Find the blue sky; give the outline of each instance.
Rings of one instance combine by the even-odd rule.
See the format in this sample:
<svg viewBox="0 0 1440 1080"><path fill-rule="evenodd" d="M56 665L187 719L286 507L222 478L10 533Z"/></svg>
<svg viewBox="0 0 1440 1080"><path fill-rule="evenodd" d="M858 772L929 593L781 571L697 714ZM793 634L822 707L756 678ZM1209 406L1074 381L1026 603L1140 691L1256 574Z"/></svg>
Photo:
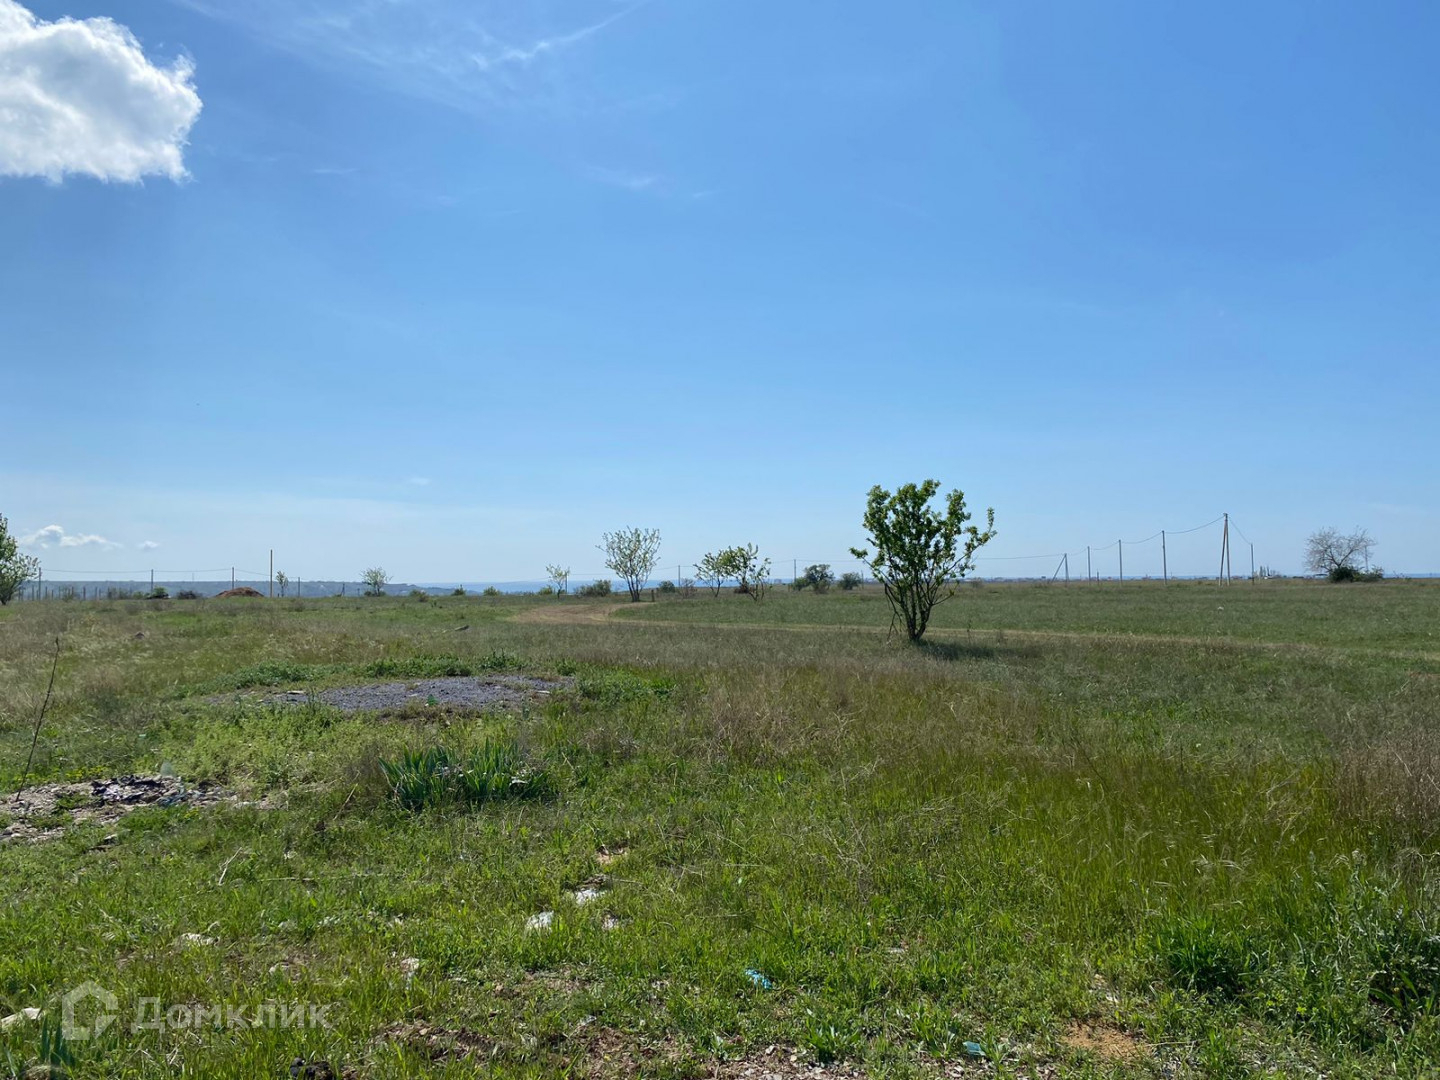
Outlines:
<svg viewBox="0 0 1440 1080"><path fill-rule="evenodd" d="M1440 8L1428 3L920 3L796 5L710 0L506 0L0 0L0 69L23 46L29 75L103 120L79 130L45 117L0 136L0 352L7 393L0 510L53 571L262 566L268 548L293 576L351 577L376 562L406 581L535 579L548 561L598 571L598 533L627 523L660 527L670 565L725 544L752 540L777 561L844 559L870 487L933 476L998 514L993 557L1072 551L1199 524L1229 510L1264 564L1297 571L1306 533L1326 524L1370 527L1380 564L1400 571L1440 570L1436 351L1440 341L1440 80L1433 62ZM1211 571L1218 531L1172 548L1172 571ZM1158 543L1126 552L1126 573L1159 572ZM112 85L74 73L91 62L141 71ZM986 572L1050 572L1054 561L987 563ZM134 35L122 61L92 38Z"/></svg>

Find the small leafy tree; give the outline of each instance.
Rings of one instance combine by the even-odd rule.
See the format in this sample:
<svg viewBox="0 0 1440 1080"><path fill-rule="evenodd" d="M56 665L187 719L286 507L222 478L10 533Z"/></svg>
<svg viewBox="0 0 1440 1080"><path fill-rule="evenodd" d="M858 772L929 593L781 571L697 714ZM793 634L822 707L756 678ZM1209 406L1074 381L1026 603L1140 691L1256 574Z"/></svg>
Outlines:
<svg viewBox="0 0 1440 1080"><path fill-rule="evenodd" d="M737 591L750 596L758 602L763 599L769 587L770 559L759 559L758 548L753 543L744 546L731 548L722 554L728 559L727 563L737 583Z"/></svg>
<svg viewBox="0 0 1440 1080"><path fill-rule="evenodd" d="M361 582L367 586L364 595L369 596L384 596L385 588L391 579L389 574L381 567L373 567L365 570L361 576Z"/></svg>
<svg viewBox="0 0 1440 1080"><path fill-rule="evenodd" d="M625 581L633 603L641 600L641 590L658 563L660 540L659 530L634 527L603 534L599 549L605 556L605 565Z"/></svg>
<svg viewBox="0 0 1440 1080"><path fill-rule="evenodd" d="M546 565L546 571L548 580L556 594L564 594L568 592L568 579L570 575L570 568L557 565Z"/></svg>
<svg viewBox="0 0 1440 1080"><path fill-rule="evenodd" d="M1375 542L1366 530L1358 528L1352 533L1345 534L1333 527L1327 527L1316 532L1306 539L1305 566L1310 572L1327 576L1332 581L1344 581L1355 580L1363 575L1362 565L1367 568Z"/></svg>
<svg viewBox="0 0 1440 1080"><path fill-rule="evenodd" d="M842 574L839 580L839 585L842 590L849 591L859 587L863 584L863 576L856 572L847 572Z"/></svg>
<svg viewBox="0 0 1440 1080"><path fill-rule="evenodd" d="M289 580L288 576L282 571L277 570L274 576L275 582L280 591L281 597L285 597Z"/></svg>
<svg viewBox="0 0 1440 1080"><path fill-rule="evenodd" d="M698 579L706 583L712 589L713 595L718 596L723 582L734 576L733 555L735 549L723 549L716 553L707 553L695 566Z"/></svg>
<svg viewBox="0 0 1440 1080"><path fill-rule="evenodd" d="M929 506L939 489L939 482L929 478L921 484L904 484L893 494L877 485L870 490L863 520L874 555L866 548L852 548L851 553L868 567L872 576L881 584L892 607L893 618L903 620L909 641L922 639L934 607L955 594L953 585L971 569L974 552L994 537L994 509L987 510L985 531L967 523L972 515L967 512L963 492L951 490L941 513Z"/></svg>
<svg viewBox="0 0 1440 1080"><path fill-rule="evenodd" d="M26 583L38 575L40 566L37 558L19 553L17 540L10 534L7 518L0 514L0 605L8 604Z"/></svg>

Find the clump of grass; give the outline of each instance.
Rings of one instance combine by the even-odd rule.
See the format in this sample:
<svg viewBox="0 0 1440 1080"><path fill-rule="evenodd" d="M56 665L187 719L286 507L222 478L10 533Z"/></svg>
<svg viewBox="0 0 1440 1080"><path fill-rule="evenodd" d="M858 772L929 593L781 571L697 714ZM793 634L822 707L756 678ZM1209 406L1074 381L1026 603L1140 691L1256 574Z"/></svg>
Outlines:
<svg viewBox="0 0 1440 1080"><path fill-rule="evenodd" d="M220 690L237 690L260 686L313 682L337 670L334 665L319 665L277 660L267 660L218 678L211 685Z"/></svg>
<svg viewBox="0 0 1440 1080"><path fill-rule="evenodd" d="M517 670L524 666L522 659L508 652L494 650L482 657L464 659L451 655L422 655L400 658L383 658L364 665L358 670L361 675L374 678L423 678L462 677L491 672Z"/></svg>
<svg viewBox="0 0 1440 1080"><path fill-rule="evenodd" d="M380 758L379 766L394 796L403 808L414 811L445 806L472 805L507 799L540 798L554 793L551 778L545 769L527 762L517 743L510 741L488 740L465 756L440 745L418 750L406 750L395 760Z"/></svg>
<svg viewBox="0 0 1440 1080"><path fill-rule="evenodd" d="M1210 914L1173 918L1157 935L1157 950L1173 979L1193 991L1217 999L1236 999L1242 995L1253 976L1257 960L1254 950L1240 930L1223 925Z"/></svg>
<svg viewBox="0 0 1440 1080"><path fill-rule="evenodd" d="M677 684L673 678L666 676L644 676L622 671L602 671L580 676L576 684L581 697L605 706L614 706L629 702L668 698L674 693Z"/></svg>

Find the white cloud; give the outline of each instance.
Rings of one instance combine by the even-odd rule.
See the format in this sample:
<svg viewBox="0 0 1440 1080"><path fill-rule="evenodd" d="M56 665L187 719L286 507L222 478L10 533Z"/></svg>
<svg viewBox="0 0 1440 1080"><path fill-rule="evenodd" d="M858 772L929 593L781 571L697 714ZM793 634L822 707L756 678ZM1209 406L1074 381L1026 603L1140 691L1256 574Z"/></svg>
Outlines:
<svg viewBox="0 0 1440 1080"><path fill-rule="evenodd" d="M41 20L15 0L0 0L0 175L40 177L58 182L68 174L85 174L102 180L134 182L152 174L179 180L185 176L183 152L189 132L202 108L192 82L193 64L184 56L167 68L153 65L130 30L108 18Z"/></svg>
<svg viewBox="0 0 1440 1080"><path fill-rule="evenodd" d="M137 546L138 550L149 551L157 549L160 545L159 543L151 540L147 540L140 542Z"/></svg>
<svg viewBox="0 0 1440 1080"><path fill-rule="evenodd" d="M121 546L97 534L70 534L59 524L53 524L44 527L26 536L20 538L20 544L26 547L44 549L52 547L69 548L94 547L107 549Z"/></svg>

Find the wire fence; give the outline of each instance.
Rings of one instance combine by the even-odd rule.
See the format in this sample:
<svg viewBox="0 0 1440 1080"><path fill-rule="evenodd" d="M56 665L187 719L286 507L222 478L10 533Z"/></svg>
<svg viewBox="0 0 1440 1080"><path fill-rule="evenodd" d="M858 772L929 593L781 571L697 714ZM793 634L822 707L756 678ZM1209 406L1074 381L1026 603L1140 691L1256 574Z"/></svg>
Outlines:
<svg viewBox="0 0 1440 1080"><path fill-rule="evenodd" d="M1117 540L1034 554L976 554L969 578L980 580L1023 580L1056 582L1194 579L1211 577L1226 581L1234 580L1233 561L1237 548L1242 560L1239 577L1256 579L1270 572L1255 561L1254 547L1230 515L1223 513L1202 524L1176 530L1163 528L1139 540ZM282 577L236 565L201 569L97 569L49 568L19 594L21 599L110 599L154 593L159 588L171 594L189 590L207 596L230 588L249 587L268 595L305 598L360 594L367 586L356 580ZM838 558L791 557L770 559L770 581L781 584L800 580L812 566L825 566L835 578L854 574L862 583L872 580L867 565L848 553ZM453 581L389 584L386 592L492 588L502 592L534 591L552 583L544 576L517 580L458 579ZM702 585L696 558L687 560L664 557L644 587L682 586L688 581ZM567 584L572 589L619 576L609 569L570 572Z"/></svg>

